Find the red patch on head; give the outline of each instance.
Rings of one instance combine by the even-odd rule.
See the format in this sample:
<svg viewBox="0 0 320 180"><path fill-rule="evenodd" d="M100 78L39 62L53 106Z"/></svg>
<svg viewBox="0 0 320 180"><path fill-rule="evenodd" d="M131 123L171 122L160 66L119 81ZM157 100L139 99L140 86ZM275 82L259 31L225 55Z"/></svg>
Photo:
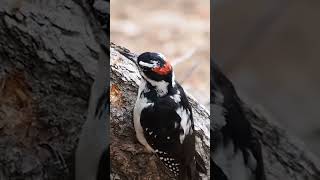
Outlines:
<svg viewBox="0 0 320 180"><path fill-rule="evenodd" d="M157 67L152 69L152 71L160 75L166 75L172 71L172 66L167 62L166 62L163 67Z"/></svg>

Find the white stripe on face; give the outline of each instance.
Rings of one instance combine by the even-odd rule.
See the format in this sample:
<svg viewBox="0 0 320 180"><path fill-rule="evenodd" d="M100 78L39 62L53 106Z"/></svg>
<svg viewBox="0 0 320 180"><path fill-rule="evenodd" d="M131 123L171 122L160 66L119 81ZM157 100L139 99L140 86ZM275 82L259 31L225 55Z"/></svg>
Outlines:
<svg viewBox="0 0 320 180"><path fill-rule="evenodd" d="M147 63L142 61L140 61L139 64L140 65L145 67L152 68L157 66L157 62L156 61L152 61L151 60L152 64Z"/></svg>

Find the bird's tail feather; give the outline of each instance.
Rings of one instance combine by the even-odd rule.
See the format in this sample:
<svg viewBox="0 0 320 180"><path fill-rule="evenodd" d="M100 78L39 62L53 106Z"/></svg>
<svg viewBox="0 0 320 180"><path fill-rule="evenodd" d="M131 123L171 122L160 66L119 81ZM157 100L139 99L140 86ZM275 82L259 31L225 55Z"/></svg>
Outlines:
<svg viewBox="0 0 320 180"><path fill-rule="evenodd" d="M183 169L180 177L179 180L200 180L202 179L200 175L200 173L202 173L207 174L207 170L205 166L205 163L201 156L200 156L197 151L195 154L195 159L194 163L190 163L192 164L188 166Z"/></svg>

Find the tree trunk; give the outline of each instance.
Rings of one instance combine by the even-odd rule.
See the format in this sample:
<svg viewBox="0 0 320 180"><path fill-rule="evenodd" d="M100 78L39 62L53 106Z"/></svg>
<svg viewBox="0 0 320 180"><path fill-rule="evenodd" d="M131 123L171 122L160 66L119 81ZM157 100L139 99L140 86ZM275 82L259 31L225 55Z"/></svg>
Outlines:
<svg viewBox="0 0 320 180"><path fill-rule="evenodd" d="M211 98L212 108L211 131L211 142L214 142L220 136L215 132L221 131L222 126L226 127L221 119L223 106L221 100L229 98L228 102L238 110L234 111L225 111L223 114L229 117L233 115L228 113L244 114L245 118L250 122L253 128L253 139L258 139L262 148L263 163L267 180L282 180L286 179L295 180L320 180L320 168L319 159L304 147L300 141L288 134L288 133L272 120L272 117L267 115L261 108L249 106L249 105L239 99L240 103L237 103L238 99L238 95L233 91L233 87L229 80L223 75L215 63L212 62L211 67L211 86L217 90L212 89L211 93L212 99ZM231 128L233 129L240 130L235 128L243 128L239 125ZM222 98L218 99L219 93L224 93ZM216 148L212 143L212 154ZM236 119L229 119L229 124L231 120L238 120ZM231 103L231 97L233 98Z"/></svg>
<svg viewBox="0 0 320 180"><path fill-rule="evenodd" d="M255 108L249 107L248 105L244 105L243 109L244 109L246 115L253 125L255 129L256 134L259 138L262 144L262 149L264 161L264 166L266 171L266 175L268 180L281 180L285 179L296 180L320 180L320 162L318 158L305 147L301 141L287 133L287 132L272 120L272 118L263 113L263 110Z"/></svg>
<svg viewBox="0 0 320 180"><path fill-rule="evenodd" d="M108 6L104 10L101 6L109 3L103 0L90 1L78 0L73 1L17 0L0 0L0 6L0 145L0 179L22 179L26 180L43 179L61 180L66 179L72 179L74 149L77 143L78 136L86 116L89 95L96 69L98 54L103 51L109 55L107 31L109 31Z"/></svg>

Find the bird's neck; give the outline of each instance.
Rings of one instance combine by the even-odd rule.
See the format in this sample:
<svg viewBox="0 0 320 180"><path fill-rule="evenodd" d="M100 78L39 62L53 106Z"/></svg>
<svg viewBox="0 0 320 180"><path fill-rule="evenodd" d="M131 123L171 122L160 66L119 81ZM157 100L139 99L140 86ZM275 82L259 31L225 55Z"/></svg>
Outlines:
<svg viewBox="0 0 320 180"><path fill-rule="evenodd" d="M175 87L175 81L174 74L172 74L172 77L165 80L157 81L150 79L144 76L143 78L145 82L146 81L148 89L156 91L158 97L162 97L166 95L170 92L171 92L174 87Z"/></svg>

